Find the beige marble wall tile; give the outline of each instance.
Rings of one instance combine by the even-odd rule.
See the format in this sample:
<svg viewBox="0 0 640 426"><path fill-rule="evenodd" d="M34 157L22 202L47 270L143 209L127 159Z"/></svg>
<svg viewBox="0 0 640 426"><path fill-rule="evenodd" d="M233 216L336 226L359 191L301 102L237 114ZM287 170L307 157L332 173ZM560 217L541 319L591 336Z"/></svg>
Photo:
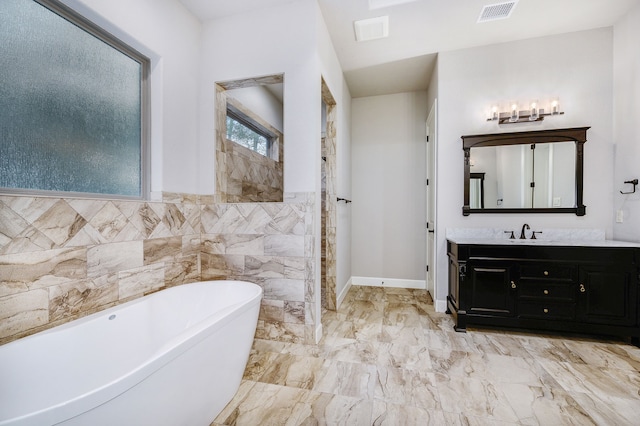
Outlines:
<svg viewBox="0 0 640 426"><path fill-rule="evenodd" d="M157 239L148 239L143 241L143 261L145 265L161 262L173 262L182 255L183 237L177 236L178 237L173 237Z"/></svg>
<svg viewBox="0 0 640 426"><path fill-rule="evenodd" d="M240 255L222 255L203 253L201 255L201 272L203 280L220 279L231 278L234 276L242 275L244 271L244 256Z"/></svg>
<svg viewBox="0 0 640 426"><path fill-rule="evenodd" d="M100 233L89 224L86 224L82 229L77 232L75 236L68 241L65 245L67 247L83 247L96 245L106 243L107 241Z"/></svg>
<svg viewBox="0 0 640 426"><path fill-rule="evenodd" d="M268 256L245 256L244 275L250 278L290 278L285 274L286 265L286 259L278 257Z"/></svg>
<svg viewBox="0 0 640 426"><path fill-rule="evenodd" d="M103 237L105 242L113 242L121 231L125 228L128 223L126 216L111 202L107 202L93 217L88 223Z"/></svg>
<svg viewBox="0 0 640 426"><path fill-rule="evenodd" d="M177 260L170 262L164 262L164 271L165 285L168 287L179 285L187 283L201 281L200 254L191 254L189 255L180 256Z"/></svg>
<svg viewBox="0 0 640 426"><path fill-rule="evenodd" d="M201 252L209 254L225 254L226 251L225 240L221 234L201 234Z"/></svg>
<svg viewBox="0 0 640 426"><path fill-rule="evenodd" d="M319 320L316 310L316 306L315 302L305 302L305 307L304 305L305 311L304 313L305 317L305 324L308 325L316 325Z"/></svg>
<svg viewBox="0 0 640 426"><path fill-rule="evenodd" d="M276 256L303 257L305 254L305 245L304 247L305 237L293 235L264 235L264 254L270 256Z"/></svg>
<svg viewBox="0 0 640 426"><path fill-rule="evenodd" d="M84 312L92 311L99 307L116 302L118 299L118 287L114 281L108 285L98 286L93 282L89 280L84 280L50 287L49 294L49 322L58 321L67 318L74 318Z"/></svg>
<svg viewBox="0 0 640 426"><path fill-rule="evenodd" d="M139 297L164 287L164 267L160 264L147 266L120 272L118 274L119 300L124 300Z"/></svg>
<svg viewBox="0 0 640 426"><path fill-rule="evenodd" d="M199 233L192 234L186 235L182 237L182 255L196 255L200 253L202 248L202 242L201 237Z"/></svg>
<svg viewBox="0 0 640 426"><path fill-rule="evenodd" d="M184 230L184 227L189 225L186 218L180 210L176 204L165 204L165 214L162 220L173 235L180 235L185 232L192 233L195 231L192 229L188 229Z"/></svg>
<svg viewBox="0 0 640 426"><path fill-rule="evenodd" d="M284 301L284 321L288 323L299 324L305 324L305 309L306 307L304 302Z"/></svg>
<svg viewBox="0 0 640 426"><path fill-rule="evenodd" d="M292 279L305 279L305 259L300 257L284 257L284 277Z"/></svg>
<svg viewBox="0 0 640 426"><path fill-rule="evenodd" d="M0 249L0 254L13 254L30 252L55 248L55 243L32 225L28 225L19 235L12 239Z"/></svg>
<svg viewBox="0 0 640 426"><path fill-rule="evenodd" d="M280 300L264 300L261 302L259 318L264 321L277 322L284 322L285 317L285 313L284 306L285 302Z"/></svg>
<svg viewBox="0 0 640 426"><path fill-rule="evenodd" d="M22 231L29 226L29 223L16 212L13 210L0 198L0 248L11 242L15 237L19 236Z"/></svg>
<svg viewBox="0 0 640 426"><path fill-rule="evenodd" d="M148 238L152 235L156 228L161 222L161 218L156 213L147 203L141 203L135 212L129 216L129 220L144 237Z"/></svg>
<svg viewBox="0 0 640 426"><path fill-rule="evenodd" d="M0 196L0 199L7 207L11 209L21 217L31 224L34 222L43 214L59 201L59 198L47 197L34 197L12 196Z"/></svg>
<svg viewBox="0 0 640 426"><path fill-rule="evenodd" d="M29 328L41 330L49 324L54 325L161 288L206 279L244 279L257 282L264 287L271 303L282 305L279 312L270 311L269 322L262 335L278 338L315 341L316 314L312 311L314 268L311 248L305 250L305 235L313 231L313 195L303 193L286 203L212 204L219 196L203 196L173 193L165 195L164 202L121 201L0 196L0 283L0 297L13 295L37 288L46 288L50 291L46 322ZM0 334L1 341L11 338ZM114 297L115 288L119 288L119 295ZM272 179L272 175L264 175L265 180ZM306 242L311 245L313 240L306 238Z"/></svg>
<svg viewBox="0 0 640 426"><path fill-rule="evenodd" d="M305 302L305 288L303 280L279 279L264 279L263 289L264 291L263 295L264 299L285 300L290 301Z"/></svg>
<svg viewBox="0 0 640 426"><path fill-rule="evenodd" d="M68 249L60 249L0 256L0 296L12 294L30 289L45 287L66 283L70 281L82 279L87 277L86 265L87 251L83 248L72 248Z"/></svg>
<svg viewBox="0 0 640 426"><path fill-rule="evenodd" d="M204 206L201 219L203 232L215 234L241 234L246 232L246 221L245 217L241 215L237 204L220 204L222 205Z"/></svg>
<svg viewBox="0 0 640 426"><path fill-rule="evenodd" d="M225 253L228 254L254 255L258 256L266 254L265 243L265 236L256 234L227 234L222 236L221 236L225 249Z"/></svg>
<svg viewBox="0 0 640 426"><path fill-rule="evenodd" d="M38 289L7 296L0 297L0 339L9 336L46 324L49 320L49 292L45 289Z"/></svg>
<svg viewBox="0 0 640 426"><path fill-rule="evenodd" d="M114 243L105 244L89 248L87 251L87 276L93 278L112 273L135 268L143 266L144 262L143 257L143 241L130 241L132 242Z"/></svg>

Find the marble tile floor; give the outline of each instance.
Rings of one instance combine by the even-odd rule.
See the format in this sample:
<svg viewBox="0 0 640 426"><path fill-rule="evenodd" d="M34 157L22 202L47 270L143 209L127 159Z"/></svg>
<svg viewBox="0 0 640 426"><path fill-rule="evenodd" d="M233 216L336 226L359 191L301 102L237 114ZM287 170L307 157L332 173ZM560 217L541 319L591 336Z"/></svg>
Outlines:
<svg viewBox="0 0 640 426"><path fill-rule="evenodd" d="M421 290L353 286L338 312L323 312L324 337L318 346L261 340L256 340L238 393L211 425L402 425L640 425L640 348L622 342L578 336L550 335L473 328L466 333L455 333L451 316L435 312L429 293Z"/></svg>

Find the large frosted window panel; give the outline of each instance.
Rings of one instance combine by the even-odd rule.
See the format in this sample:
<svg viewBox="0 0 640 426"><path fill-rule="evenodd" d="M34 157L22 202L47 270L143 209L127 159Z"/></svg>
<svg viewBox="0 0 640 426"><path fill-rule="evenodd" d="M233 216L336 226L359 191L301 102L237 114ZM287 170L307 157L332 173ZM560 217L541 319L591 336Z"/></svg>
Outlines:
<svg viewBox="0 0 640 426"><path fill-rule="evenodd" d="M141 197L143 181L142 116L141 109L143 64L106 43L92 34L32 0L0 0L0 124L0 187L17 189L72 192Z"/></svg>

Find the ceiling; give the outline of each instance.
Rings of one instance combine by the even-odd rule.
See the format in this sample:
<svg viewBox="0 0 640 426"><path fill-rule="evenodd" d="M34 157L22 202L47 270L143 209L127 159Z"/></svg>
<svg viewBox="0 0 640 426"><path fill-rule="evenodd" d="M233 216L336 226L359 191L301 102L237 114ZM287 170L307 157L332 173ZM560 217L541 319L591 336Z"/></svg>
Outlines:
<svg viewBox="0 0 640 426"><path fill-rule="evenodd" d="M508 19L477 23L483 6L503 2L507 0L317 0L321 10L352 95L358 97L426 89L438 52L596 28L611 26L640 0L519 0ZM290 0L178 0L203 22L209 20L294 1ZM376 17L389 15L389 38L360 42L355 42L353 21Z"/></svg>

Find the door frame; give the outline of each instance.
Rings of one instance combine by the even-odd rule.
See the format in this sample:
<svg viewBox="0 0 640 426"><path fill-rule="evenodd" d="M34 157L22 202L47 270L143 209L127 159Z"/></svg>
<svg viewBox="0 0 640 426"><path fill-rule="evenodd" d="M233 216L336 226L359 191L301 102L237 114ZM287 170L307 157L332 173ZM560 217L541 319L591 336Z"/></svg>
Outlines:
<svg viewBox="0 0 640 426"><path fill-rule="evenodd" d="M425 228L426 236L425 240L426 250L426 263L427 267L425 279L427 288L433 300L437 300L436 288L437 290L436 279L437 271L436 267L437 261L437 222L436 217L437 183L436 179L437 173L437 164L435 160L437 151L437 97L432 105L425 124L426 136L425 162L426 166L425 199L426 203L425 214L426 227Z"/></svg>

